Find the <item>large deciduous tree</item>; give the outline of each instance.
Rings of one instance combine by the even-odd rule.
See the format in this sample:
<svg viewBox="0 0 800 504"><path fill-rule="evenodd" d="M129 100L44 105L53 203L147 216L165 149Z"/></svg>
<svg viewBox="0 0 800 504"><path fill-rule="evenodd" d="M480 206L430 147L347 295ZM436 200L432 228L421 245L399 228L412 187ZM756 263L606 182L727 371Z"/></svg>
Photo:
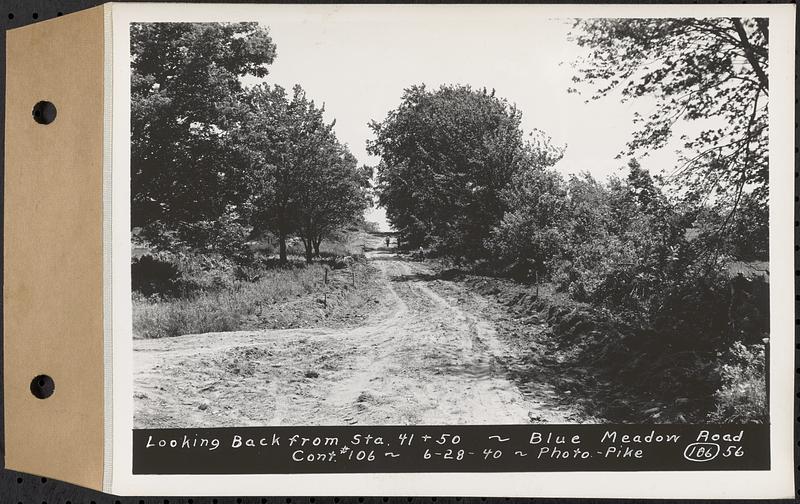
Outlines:
<svg viewBox="0 0 800 504"><path fill-rule="evenodd" d="M313 256L319 256L321 241L337 230L358 220L370 203L369 194L371 169L359 167L356 159L345 145L339 142L334 133L335 122L326 123L323 116L324 108L318 108L299 86L295 88L293 105L303 118L301 123L303 128L297 140L297 146L301 152L293 171L296 189L296 207L294 211L294 226L304 245L306 261L310 263Z"/></svg>
<svg viewBox="0 0 800 504"><path fill-rule="evenodd" d="M630 156L662 147L671 139L676 123L685 120L710 119L698 134L683 136L684 158L681 164L670 176L685 192L698 198L713 197L733 201L731 213L735 212L743 193L750 192L757 201L765 202L768 196L768 125L767 106L769 93L768 46L768 20L764 18L666 18L662 19L589 19L576 21L573 37L578 44L589 49L588 56L577 63L575 81L596 88L595 99L619 90L623 98L653 97L657 103L651 115L636 117L637 129L628 145Z"/></svg>
<svg viewBox="0 0 800 504"><path fill-rule="evenodd" d="M338 142L334 136L330 135L326 138L317 139L319 146L303 164L298 174L301 178L296 219L297 232L304 242L306 262L311 262L313 256L319 256L321 242L338 230L361 219L364 211L371 203L369 192L372 169L367 167L359 167L356 159L345 146Z"/></svg>
<svg viewBox="0 0 800 504"><path fill-rule="evenodd" d="M265 77L267 68L274 60L276 48L267 30L256 23L144 23L131 25L132 79L131 158L132 226L154 230L154 238L161 232L191 228L195 224L217 220L243 199L241 183L244 161L231 137L241 121L242 76Z"/></svg>
<svg viewBox="0 0 800 504"><path fill-rule="evenodd" d="M358 167L355 157L337 139L333 131L334 123L326 123L323 115L324 109L316 106L299 85L294 88L290 99L280 86L261 85L253 88L249 94L250 109L240 139L250 161L247 178L248 196L245 213L255 230L266 230L275 234L279 242L279 257L282 264L287 261L286 239L295 233L304 241L306 261L310 262L314 254L319 254L319 247L324 238L360 216L368 204L368 191L371 172Z"/></svg>
<svg viewBox="0 0 800 504"><path fill-rule="evenodd" d="M377 170L379 203L386 208L388 220L399 232L403 241L413 247L425 244L433 245L444 254L471 259L484 255L483 242L506 209L501 194L517 171L531 164L532 152L520 127L521 113L505 100L495 96L493 91L472 89L468 86L444 86L432 92L423 85L410 87L404 92L400 106L390 112L383 122L370 122L375 138L368 143L369 152L382 158Z"/></svg>

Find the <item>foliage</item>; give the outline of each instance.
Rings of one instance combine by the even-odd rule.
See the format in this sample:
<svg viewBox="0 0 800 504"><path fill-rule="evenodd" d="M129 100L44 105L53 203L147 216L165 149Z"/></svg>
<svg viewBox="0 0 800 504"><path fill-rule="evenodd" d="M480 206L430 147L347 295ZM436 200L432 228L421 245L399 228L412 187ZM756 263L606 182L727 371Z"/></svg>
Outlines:
<svg viewBox="0 0 800 504"><path fill-rule="evenodd" d="M266 29L255 23L137 23L131 25L132 78L131 87L131 159L132 227L159 228L153 234L175 229L177 225L214 220L242 199L240 187L244 164L231 137L241 117L242 77L249 75L264 77L275 56L275 46Z"/></svg>
<svg viewBox="0 0 800 504"><path fill-rule="evenodd" d="M219 218L212 220L204 220L187 223L178 223L177 228L177 236L181 243L188 247L195 243L194 251L198 253L212 254L217 253L241 266L245 266L252 262L254 258L252 252L245 244L251 233L251 229L243 224L239 215L231 206Z"/></svg>
<svg viewBox="0 0 800 504"><path fill-rule="evenodd" d="M487 242L487 246L497 267L519 280L531 280L546 273L546 266L551 257L563 254L565 239L563 227L567 201L567 192L563 180L556 172L537 167L516 172L509 186L503 190L501 197L508 209L497 227L493 228Z"/></svg>
<svg viewBox="0 0 800 504"><path fill-rule="evenodd" d="M515 107L486 89L474 90L468 86L444 86L432 92L423 85L406 89L399 107L391 111L383 121L369 123L376 137L368 143L369 153L382 157L377 169L379 203L386 208L388 220L399 233L402 241L412 247L431 245L444 254L474 259L483 255L483 241L503 216L505 209L501 194L508 186L514 174L526 167L551 165L561 154L548 145L527 143L520 128L521 114Z"/></svg>
<svg viewBox="0 0 800 504"><path fill-rule="evenodd" d="M689 248L685 236L689 221L676 206L668 201L654 179L634 160L628 163L629 173L625 181L613 180L607 193L608 221L597 226L606 234L606 241L599 237L593 239L601 244L609 240L619 253L609 255L617 260L600 269L600 281L590 296L595 302L645 316L650 316L653 308L658 305L658 297L671 282L679 281L685 275L696 256ZM586 212L591 207L584 205Z"/></svg>
<svg viewBox="0 0 800 504"><path fill-rule="evenodd" d="M152 255L145 255L141 257L133 259L131 266L132 289L147 296L159 293L169 294L172 295L177 294L180 289L179 285L180 275L178 268L175 264L154 258Z"/></svg>
<svg viewBox="0 0 800 504"><path fill-rule="evenodd" d="M734 211L732 202L718 204L713 207L704 208L698 212L695 225L698 230L703 230L704 234L697 236L702 243L697 245L704 248L706 255L717 257L727 257L745 261L767 261L769 257L769 211L768 204L749 194L743 194L738 204L738 208Z"/></svg>
<svg viewBox="0 0 800 504"><path fill-rule="evenodd" d="M553 279L564 290L569 290L579 302L595 299L599 302L617 303L618 308L627 306L634 311L643 309L643 304L617 294L609 297L614 288L609 285L629 276L636 285L629 289L622 287L626 297L643 300L659 289L658 285L676 272L674 264L679 258L686 221L669 203L653 178L634 160L630 160L627 180L611 179L608 184L601 184L587 174L573 175L565 182L556 172L547 169L525 170L516 174L510 187L502 195L508 209L499 226L495 227L487 243L499 270L509 272L518 279L534 273L542 280Z"/></svg>
<svg viewBox="0 0 800 504"><path fill-rule="evenodd" d="M746 346L740 342L735 342L729 350L721 369L722 384L719 390L715 393L716 409L710 413L708 421L723 423L746 423L750 422L761 423L768 423L768 409L765 366L766 360L764 343Z"/></svg>
<svg viewBox="0 0 800 504"><path fill-rule="evenodd" d="M620 181L612 181L618 188L614 193L586 173L578 176L571 176L567 183L567 194L563 219L564 243L560 254L551 257L548 263L552 277L560 288L570 292L577 301L588 301L594 294L601 281L616 268L624 264L631 264L635 259L635 251L633 245L621 237L619 231L628 228L629 221L635 213L628 208L620 198L614 199L612 194L619 194Z"/></svg>
<svg viewBox="0 0 800 504"><path fill-rule="evenodd" d="M721 407L717 421L723 421L726 413L748 420L766 415L763 383L758 382L758 366L764 367L763 353L735 360L728 348L756 344L769 334L768 283L739 276L732 279L725 266L767 243L764 234L749 235L751 229L766 229L766 216L752 198L744 198L731 229L741 229L734 243L728 234L720 246L718 227L731 214L723 208L668 198L663 182L631 159L625 179L613 177L603 184L585 173L565 180L552 170L524 171L515 176L513 185L503 194L509 209L487 240L497 271L520 280L553 280L557 288L591 309L581 319L573 309L553 328L565 344L578 344L579 362L594 361L597 354L606 356L592 368L599 375L614 377L615 383L661 397L685 398L688 410L702 415ZM634 384L647 375L654 383ZM716 389L716 406L708 401ZM602 332L591 328L606 324ZM636 356L631 362L625 357L632 353Z"/></svg>
<svg viewBox="0 0 800 504"><path fill-rule="evenodd" d="M131 271L132 291L152 299L163 299L186 298L203 291L215 291L229 287L233 284L237 272L241 267L233 261L218 254L200 254L184 250L152 252L132 260Z"/></svg>
<svg viewBox="0 0 800 504"><path fill-rule="evenodd" d="M219 254L247 270L254 258L247 241L267 230L278 236L280 263L287 263L287 239L296 233L304 240L307 261L318 254L322 240L360 218L369 201L371 169L358 167L355 158L333 133L334 123L326 123L321 109L296 85L290 98L281 86L257 85L246 89L241 78L248 76L264 78L277 50L266 28L254 23L148 23L132 25L132 226L151 246L163 251L191 250L200 254Z"/></svg>
<svg viewBox="0 0 800 504"><path fill-rule="evenodd" d="M764 18L664 18L660 19L586 19L575 22L574 41L590 50L588 57L578 63L575 81L596 88L595 100L618 90L624 99L647 97L656 101L652 115L635 118L639 128L628 145L630 156L662 147L669 141L676 123L681 120L712 119L699 134L692 137L684 136L685 160L672 175L673 180L679 181L684 192L700 197L712 194L719 198L731 197L736 203L749 188L756 200L763 203L768 195L768 20Z"/></svg>
<svg viewBox="0 0 800 504"><path fill-rule="evenodd" d="M306 261L310 262L314 251L318 256L321 240L335 231L359 219L369 203L368 192L371 170L357 167L356 160L346 147L338 141L333 131L334 124L325 122L323 113L299 86L295 86L290 100L281 87L261 85L251 90L249 98L251 106L241 140L248 150L252 164L247 176L248 198L245 207L250 221L256 230L270 230L280 239L280 261L286 262L286 237L295 232L304 240Z"/></svg>

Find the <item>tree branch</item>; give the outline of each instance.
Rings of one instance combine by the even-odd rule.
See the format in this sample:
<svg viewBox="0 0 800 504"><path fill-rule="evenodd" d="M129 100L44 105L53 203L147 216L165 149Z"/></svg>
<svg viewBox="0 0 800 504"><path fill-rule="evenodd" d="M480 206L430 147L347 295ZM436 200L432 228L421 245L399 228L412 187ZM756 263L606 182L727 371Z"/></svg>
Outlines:
<svg viewBox="0 0 800 504"><path fill-rule="evenodd" d="M731 18L731 20L741 41L745 54L745 56L758 77L760 86L764 92L768 94L768 79L764 71L761 67L756 56L755 51L748 38L740 19L738 18Z"/></svg>
<svg viewBox="0 0 800 504"><path fill-rule="evenodd" d="M769 41L769 37L768 22L766 18L755 18L756 23L763 37L764 37L765 45L767 45Z"/></svg>

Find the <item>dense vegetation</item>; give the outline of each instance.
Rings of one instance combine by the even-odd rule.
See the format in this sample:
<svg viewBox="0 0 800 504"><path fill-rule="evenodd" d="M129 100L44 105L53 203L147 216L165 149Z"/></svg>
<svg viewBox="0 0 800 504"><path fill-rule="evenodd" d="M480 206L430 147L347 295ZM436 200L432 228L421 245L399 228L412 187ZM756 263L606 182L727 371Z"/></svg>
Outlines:
<svg viewBox="0 0 800 504"><path fill-rule="evenodd" d="M132 269L135 308L134 331L137 337L157 337L252 327L287 327L313 314L319 297L328 309L338 302L345 307L362 302L368 293L347 292L347 282L337 282L335 271L347 266L340 258L361 251L349 243L349 234L364 227L363 212L370 203L371 168L361 167L345 145L336 138L333 122L326 122L323 112L298 84L289 92L276 84L243 85L247 77L265 78L276 55L276 46L267 30L256 23L145 23L131 26L132 80L131 210L134 254ZM280 308L281 302L298 296L309 302L287 311ZM306 268L289 257L297 254L305 264L320 263ZM372 270L362 267L362 277Z"/></svg>
<svg viewBox="0 0 800 504"><path fill-rule="evenodd" d="M369 148L383 159L377 169L379 198L402 243L411 247L424 246L478 272L511 277L520 282L549 282L575 302L593 307L597 317L607 319L619 329L617 342L603 336L602 348L627 348L637 356L629 360L616 354L619 375L637 376L657 359L664 369L651 391L660 388L675 397L691 397L702 414L717 420L766 421L765 349L768 339L768 289L759 262L768 260L767 96L766 21L734 19L696 20L627 20L592 20L576 22L574 40L592 50L578 65L575 83L596 90L595 100L619 90L623 99L647 96L658 101L657 114L640 119L626 154L630 156L625 175L600 182L586 173L565 178L557 169L562 152L539 133L526 135L521 128L521 112L493 92L463 86L411 87L383 121L371 123L375 136ZM686 156L678 167L643 167L636 158L667 144L677 120L707 119L712 126L683 141ZM602 351L598 345L586 345L589 352Z"/></svg>
<svg viewBox="0 0 800 504"><path fill-rule="evenodd" d="M280 263L287 263L287 240L293 236L301 238L307 263L320 253L320 243L360 219L369 202L370 168L359 167L354 157L336 137L332 123L326 123L323 112L298 84L289 94L278 85L243 86L242 79L248 76L266 77L277 50L267 30L256 23L150 23L132 25L132 157L131 164L132 225L137 237L156 250L216 253L245 265L253 259L245 243L269 232L278 239Z"/></svg>

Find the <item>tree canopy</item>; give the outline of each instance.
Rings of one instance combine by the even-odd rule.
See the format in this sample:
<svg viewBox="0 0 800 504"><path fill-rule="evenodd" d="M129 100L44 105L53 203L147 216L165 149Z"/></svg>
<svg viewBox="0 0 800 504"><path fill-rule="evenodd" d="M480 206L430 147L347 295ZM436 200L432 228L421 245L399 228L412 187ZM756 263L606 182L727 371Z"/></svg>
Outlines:
<svg viewBox="0 0 800 504"><path fill-rule="evenodd" d="M714 198L734 200L732 211L736 209L743 193L750 192L757 201L765 202L768 196L768 125L767 106L769 93L768 68L768 20L764 18L661 18L655 19L589 19L576 21L572 35L578 44L589 49L588 57L577 63L574 82L594 88L593 100L618 91L624 99L648 97L656 101L654 112L647 116L637 116L635 122L639 126L628 145L628 155L640 155L667 144L678 121L710 119L698 135L683 135L684 158L681 164L669 173L669 179L679 182L683 191L696 199Z"/></svg>
<svg viewBox="0 0 800 504"><path fill-rule="evenodd" d="M515 107L486 89L475 90L468 86L444 86L432 91L423 85L406 88L399 107L391 111L383 121L369 123L376 137L368 143L369 152L382 158L377 168L379 203L386 208L388 219L409 245L435 244L443 253L473 258L481 254L484 239L506 210L500 194L516 172L535 163L552 164L561 153L543 148L537 148L526 140L520 126L521 114Z"/></svg>
<svg viewBox="0 0 800 504"><path fill-rule="evenodd" d="M250 110L243 133L242 143L250 154L251 163L247 179L249 199L246 204L250 221L256 230L269 230L279 238L281 262L286 260L286 238L295 232L304 240L307 261L311 261L312 251L318 255L320 242L336 230L358 219L369 204L368 190L371 170L359 168L356 160L347 147L339 142L333 130L334 123L326 123L323 116L324 110L311 101L300 86L295 86L290 99L280 86L261 85L252 89L249 94Z"/></svg>
<svg viewBox="0 0 800 504"><path fill-rule="evenodd" d="M233 256L241 252L246 237L267 230L279 238L281 262L287 261L286 238L298 234L306 245L306 260L319 253L320 242L345 225L359 219L367 205L371 170L358 166L355 157L334 135L334 122L328 123L323 118L324 109L315 105L298 84L289 96L284 88L264 83L248 87L243 85L243 77L265 78L277 52L267 29L255 23L148 23L132 25L132 225L152 244L169 248L176 242Z"/></svg>
<svg viewBox="0 0 800 504"><path fill-rule="evenodd" d="M244 91L241 78L248 75L264 78L276 54L276 47L267 30L256 23L144 23L131 25L132 78L131 87L131 133L132 225L155 229L153 236L178 226L220 218L231 204L237 204L242 198L240 183L244 162L231 138L242 118L241 98Z"/></svg>

